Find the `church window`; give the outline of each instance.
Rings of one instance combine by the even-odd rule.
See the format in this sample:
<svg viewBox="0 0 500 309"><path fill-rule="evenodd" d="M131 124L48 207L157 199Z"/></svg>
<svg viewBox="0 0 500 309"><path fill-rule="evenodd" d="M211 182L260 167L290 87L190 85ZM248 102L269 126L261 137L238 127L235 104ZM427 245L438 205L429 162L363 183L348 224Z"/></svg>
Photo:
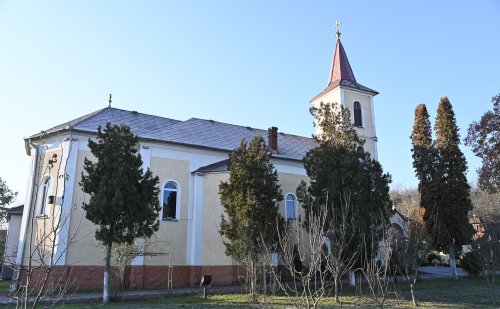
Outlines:
<svg viewBox="0 0 500 309"><path fill-rule="evenodd" d="M175 220L179 218L179 191L179 187L177 183L173 181L167 181L163 187L162 210L162 220Z"/></svg>
<svg viewBox="0 0 500 309"><path fill-rule="evenodd" d="M362 113L361 104L357 101L356 100L353 104L354 122L354 126L359 127L363 127L362 118Z"/></svg>
<svg viewBox="0 0 500 309"><path fill-rule="evenodd" d="M39 188L38 190L37 199L37 208L36 215L39 216L46 216L49 214L50 208L50 204L53 204L54 199L54 195L50 195L52 191L52 182L51 177L47 177L43 179L42 184Z"/></svg>
<svg viewBox="0 0 500 309"><path fill-rule="evenodd" d="M289 193L286 195L285 202L285 218L288 219L296 219L297 215L296 213L297 211L297 200L294 194Z"/></svg>
<svg viewBox="0 0 500 309"><path fill-rule="evenodd" d="M363 158L365 154L365 150L363 146L358 146L357 149L357 156L361 158Z"/></svg>

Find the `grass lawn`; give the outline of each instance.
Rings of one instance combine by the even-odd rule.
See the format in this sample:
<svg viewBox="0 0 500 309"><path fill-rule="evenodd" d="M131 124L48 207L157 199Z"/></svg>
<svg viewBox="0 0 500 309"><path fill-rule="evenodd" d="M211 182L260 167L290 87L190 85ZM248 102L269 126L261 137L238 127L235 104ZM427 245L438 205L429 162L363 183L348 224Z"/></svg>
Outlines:
<svg viewBox="0 0 500 309"><path fill-rule="evenodd" d="M461 278L457 281L443 280L434 280L418 283L416 287L416 294L421 308L500 308L500 304L493 306L490 299L491 293L487 284L483 278L476 279L466 278ZM207 301L198 296L169 297L156 300L143 301L115 302L107 306L100 304L67 304L62 308L263 308L293 308L292 304L287 297L282 295L265 297L260 304L252 304L247 295L237 294L230 294L226 295L209 295ZM355 289L349 288L344 288L342 299L344 308L377 308L376 304L373 299L369 298L367 291L363 291L363 295L359 296ZM412 308L408 285L402 284L395 287L396 293L392 294L386 304L385 308ZM333 298L325 298L319 308L330 308L335 305ZM500 302L500 295L497 295L497 302ZM499 276L496 282L500 282Z"/></svg>
<svg viewBox="0 0 500 309"><path fill-rule="evenodd" d="M0 295L5 295L9 293L10 283L12 282L8 281L4 281L0 280Z"/></svg>

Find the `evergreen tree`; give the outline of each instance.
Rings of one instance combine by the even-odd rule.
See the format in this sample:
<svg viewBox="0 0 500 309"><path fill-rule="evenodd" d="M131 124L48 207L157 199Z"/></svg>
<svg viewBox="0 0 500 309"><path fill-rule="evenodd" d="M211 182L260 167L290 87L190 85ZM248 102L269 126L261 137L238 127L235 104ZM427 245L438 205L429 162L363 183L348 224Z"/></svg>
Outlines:
<svg viewBox="0 0 500 309"><path fill-rule="evenodd" d="M5 222L6 218L6 210L7 210L6 206L7 206L13 202L17 195L17 192L14 192L10 190L5 181L3 181L0 177L0 222Z"/></svg>
<svg viewBox="0 0 500 309"><path fill-rule="evenodd" d="M430 207L432 200L432 183L436 159L436 153L432 141L431 124L429 120L429 116L425 104L419 104L415 111L415 118L411 137L412 143L412 148L413 166L415 170L415 173L419 181L418 190L420 194L420 205L418 218L422 221L425 213L425 209Z"/></svg>
<svg viewBox="0 0 500 309"><path fill-rule="evenodd" d="M492 98L493 109L485 113L481 118L479 122L473 122L469 127L467 136L465 140L465 144L472 147L474 154L482 159L482 166L478 170L479 177L478 181L480 189L493 193L500 193L500 93Z"/></svg>
<svg viewBox="0 0 500 309"><path fill-rule="evenodd" d="M277 242L278 230L285 224L276 203L283 199L278 179L277 172L270 161L271 153L267 148L261 136L255 136L248 145L243 139L239 147L229 154L229 181L220 183L219 190L221 202L226 214L221 216L220 233L224 237L225 253L247 266L249 270L250 290L252 296L256 297L256 265L265 250Z"/></svg>
<svg viewBox="0 0 500 309"><path fill-rule="evenodd" d="M362 147L364 142L357 134L350 121L350 114L347 108L322 103L320 108L311 108L311 114L315 117L321 133L314 137L318 143L317 147L309 151L304 158L304 165L308 176L310 180L309 185L302 181L297 190L297 196L305 211L305 228L311 216L318 216L326 206L328 212L327 217L328 227L340 228L346 217L355 218L359 232L355 236L354 241L350 242L351 249L346 251L346 256L351 256L359 252L360 246L364 239L368 245L366 249L370 249L372 243L377 241L382 234L383 228L388 221L388 215L392 205L389 195L389 185L391 178L389 174L383 172L380 163L372 159L369 153L364 151ZM350 207L344 207L347 199Z"/></svg>
<svg viewBox="0 0 500 309"><path fill-rule="evenodd" d="M437 161L435 169L436 176L433 182L433 192L434 202L430 204L425 213L424 219L433 239L433 243L436 249L449 252L452 269L452 277L456 278L455 261L455 250L460 249L462 244L469 243L472 231L468 219L468 214L472 209L470 197L470 188L466 177L467 165L465 157L459 147L460 139L452 106L447 97L443 97L439 103L435 126L436 137L435 146L437 153Z"/></svg>
<svg viewBox="0 0 500 309"><path fill-rule="evenodd" d="M90 194L90 199L88 203L83 202L83 208L86 212L86 218L98 226L95 235L96 239L102 242L106 248L103 299L104 304L109 302L109 280L112 243L121 243L132 244L136 238L149 237L159 228L158 214L160 209L159 198L158 177L154 177L149 169L145 173L142 168L142 158L137 152L138 138L131 131L129 127L122 125L112 125L108 123L104 129L98 128L97 141L89 140L89 148L97 160L93 162L85 157L84 164L84 171L80 184L84 192Z"/></svg>

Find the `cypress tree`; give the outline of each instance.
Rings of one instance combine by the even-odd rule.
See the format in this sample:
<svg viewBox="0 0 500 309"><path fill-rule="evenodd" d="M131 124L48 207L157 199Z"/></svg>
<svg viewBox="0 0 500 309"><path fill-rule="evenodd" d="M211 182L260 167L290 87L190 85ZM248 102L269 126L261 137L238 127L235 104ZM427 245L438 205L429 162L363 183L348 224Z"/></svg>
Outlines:
<svg viewBox="0 0 500 309"><path fill-rule="evenodd" d="M104 129L98 128L97 141L89 140L88 145L97 162L84 158L84 170L80 184L84 192L90 194L90 199L88 203L84 202L83 207L87 219L97 225L95 235L96 239L102 242L106 248L103 299L104 304L109 302L109 281L111 252L113 243L123 243L132 244L136 238L149 237L159 228L159 177L153 177L151 170L143 171L141 155L137 153L138 138L131 132L129 127L122 125L112 125L108 122Z"/></svg>
<svg viewBox="0 0 500 309"><path fill-rule="evenodd" d="M280 214L276 203L284 199L279 185L277 172L270 161L271 153L266 146L261 136L255 136L248 145L243 139L239 147L229 154L229 181L220 183L219 190L221 202L226 214L221 216L220 233L224 237L225 253L248 267L250 291L255 301L256 293L256 266L265 250L275 244L278 239L278 230L284 226L284 219Z"/></svg>
<svg viewBox="0 0 500 309"><path fill-rule="evenodd" d="M412 134L411 133L413 165L416 175L419 181L418 190L420 194L420 205L418 217L422 222L425 215L425 210L431 206L432 200L432 182L435 165L435 150L432 141L431 125L425 104L419 104L415 110L415 116Z"/></svg>
<svg viewBox="0 0 500 309"><path fill-rule="evenodd" d="M456 278L455 259L455 250L470 241L472 230L468 220L468 214L472 209L472 204L470 198L470 187L466 179L467 163L465 157L459 147L460 143L460 138L452 106L447 97L443 97L440 101L435 124L436 139L435 146L437 152L436 175L433 184L433 194L435 201L426 211L424 219L432 236L435 248L439 250L448 251L450 255L450 263L452 267L452 277Z"/></svg>
<svg viewBox="0 0 500 309"><path fill-rule="evenodd" d="M316 122L322 133L314 137L318 143L317 147L310 150L303 159L306 172L310 180L309 184L302 182L297 189L297 195L305 212L305 228L311 216L317 216L326 206L327 210L327 222L329 227L340 228L346 218L356 218L358 231L345 254L349 256L359 253L361 244L365 239L368 245L366 249L371 249L371 244L379 240L383 232L383 228L388 221L388 214L392 207L392 203L389 196L390 175L384 172L379 162L372 159L369 153L363 150L364 141L359 137L350 121L350 113L347 108L322 103L319 108L311 108L311 114L316 118ZM348 213L345 212L346 194L350 205ZM361 259L356 266L361 266Z"/></svg>

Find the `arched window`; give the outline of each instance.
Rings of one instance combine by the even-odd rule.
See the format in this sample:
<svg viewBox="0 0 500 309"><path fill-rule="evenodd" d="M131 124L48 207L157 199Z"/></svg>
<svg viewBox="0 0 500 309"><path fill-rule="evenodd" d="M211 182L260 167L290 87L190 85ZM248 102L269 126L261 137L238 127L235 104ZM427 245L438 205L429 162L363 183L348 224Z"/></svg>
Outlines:
<svg viewBox="0 0 500 309"><path fill-rule="evenodd" d="M358 146L357 149L357 154L358 158L364 158L365 152L365 150L363 146Z"/></svg>
<svg viewBox="0 0 500 309"><path fill-rule="evenodd" d="M286 195L285 202L285 218L288 219L296 219L297 215L296 213L297 209L297 205L296 198L294 194L293 194L290 193Z"/></svg>
<svg viewBox="0 0 500 309"><path fill-rule="evenodd" d="M52 189L52 182L51 177L47 177L42 181L42 185L39 187L37 197L37 208L36 215L39 216L46 216L48 215L50 210L50 206L48 206L54 202L54 196L51 195Z"/></svg>
<svg viewBox="0 0 500 309"><path fill-rule="evenodd" d="M361 104L357 101L356 100L353 104L354 122L354 126L361 127L363 126L362 119L362 113Z"/></svg>
<svg viewBox="0 0 500 309"><path fill-rule="evenodd" d="M162 211L162 220L169 220L178 219L178 210L179 198L178 196L179 188L176 182L172 181L167 181L163 188Z"/></svg>

